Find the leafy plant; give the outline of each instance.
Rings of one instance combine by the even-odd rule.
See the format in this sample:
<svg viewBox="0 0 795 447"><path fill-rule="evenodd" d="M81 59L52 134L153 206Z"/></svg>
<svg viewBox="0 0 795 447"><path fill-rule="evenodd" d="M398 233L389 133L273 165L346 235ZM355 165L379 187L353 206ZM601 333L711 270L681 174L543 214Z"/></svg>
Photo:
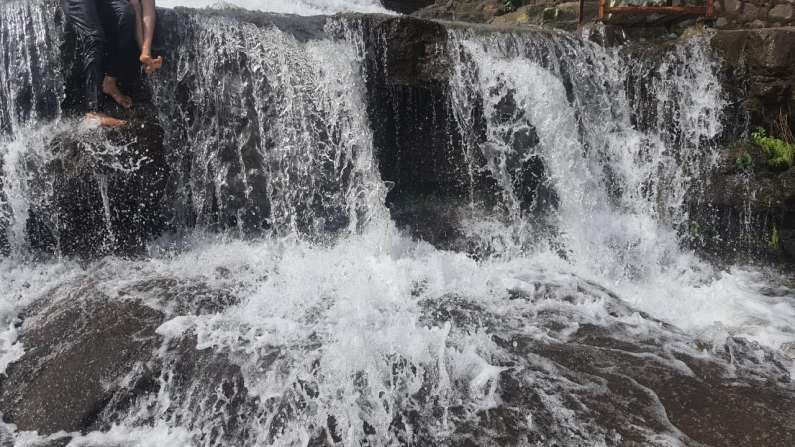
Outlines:
<svg viewBox="0 0 795 447"><path fill-rule="evenodd" d="M699 238L700 237L702 232L701 227L697 222L691 222L690 227L690 233L691 237L695 238Z"/></svg>
<svg viewBox="0 0 795 447"><path fill-rule="evenodd" d="M517 5L516 4L518 0L504 0L504 9L508 12L512 12L516 10L517 9Z"/></svg>
<svg viewBox="0 0 795 447"><path fill-rule="evenodd" d="M795 156L795 145L786 142L780 139L768 136L764 129L760 128L752 134L753 141L764 150L768 158L768 164L772 169L786 170L792 167Z"/></svg>
<svg viewBox="0 0 795 447"><path fill-rule="evenodd" d="M753 166L753 158L749 153L744 151L744 152L737 156L736 163L737 169L740 171L745 171L750 170Z"/></svg>
<svg viewBox="0 0 795 447"><path fill-rule="evenodd" d="M780 234L778 228L774 225L773 230L771 235L771 239L769 243L770 248L776 250L780 249L781 243L781 239Z"/></svg>

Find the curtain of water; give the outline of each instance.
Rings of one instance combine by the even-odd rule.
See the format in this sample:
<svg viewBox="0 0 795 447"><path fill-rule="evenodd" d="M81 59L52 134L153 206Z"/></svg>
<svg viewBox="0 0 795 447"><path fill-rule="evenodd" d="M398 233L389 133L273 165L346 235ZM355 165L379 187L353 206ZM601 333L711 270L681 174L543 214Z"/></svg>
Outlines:
<svg viewBox="0 0 795 447"><path fill-rule="evenodd" d="M388 13L378 0L236 0L220 2L216 0L158 0L158 6L167 7L173 7L182 6L194 8L213 7L241 7L253 10L260 10L269 12L304 15L305 16L327 14L333 14L341 12Z"/></svg>
<svg viewBox="0 0 795 447"><path fill-rule="evenodd" d="M598 271L614 278L644 276L671 264L680 250L676 231L687 222L685 199L712 168L718 151L714 141L721 131L722 98L716 74L716 62L709 57L704 37L679 44L654 63L561 34L548 33L496 34L485 38L454 30L451 35L458 60L452 84L452 102L456 117L466 137L463 150L482 152L488 162L486 168L501 186L504 206L519 243L540 237L540 226L527 226L528 219L541 213L558 231L551 237L571 259L597 267ZM530 167L533 161L542 178L538 183L554 191L554 211L536 202L524 204L526 183L521 178ZM481 136L472 111L482 103L486 133ZM633 90L649 88L645 95ZM536 194L536 199L550 196Z"/></svg>
<svg viewBox="0 0 795 447"><path fill-rule="evenodd" d="M174 166L182 166L178 189L181 199L168 208L183 211L183 218L195 218L201 227L215 223L237 226L243 231L251 228L270 229L279 234L296 232L317 236L359 227L383 206L383 190L373 158L372 138L364 104L364 89L356 45L326 40L300 42L294 37L275 28L241 24L224 19L187 16L180 24L180 47L153 88L167 135L167 146L173 150Z"/></svg>
<svg viewBox="0 0 795 447"><path fill-rule="evenodd" d="M0 54L0 135L12 133L34 122L54 119L58 117L60 112L59 105L64 88L60 62L60 45L61 27L57 16L53 14L53 6L47 2L8 1L1 4L0 27L0 46L3 50Z"/></svg>
<svg viewBox="0 0 795 447"><path fill-rule="evenodd" d="M54 10L52 2L7 1L0 4L0 96L0 200L0 253L22 250L25 244L25 229L31 198L39 193L30 189L37 173L31 168L42 155L50 131L38 128L60 117L60 108L64 87L60 57L61 20Z"/></svg>

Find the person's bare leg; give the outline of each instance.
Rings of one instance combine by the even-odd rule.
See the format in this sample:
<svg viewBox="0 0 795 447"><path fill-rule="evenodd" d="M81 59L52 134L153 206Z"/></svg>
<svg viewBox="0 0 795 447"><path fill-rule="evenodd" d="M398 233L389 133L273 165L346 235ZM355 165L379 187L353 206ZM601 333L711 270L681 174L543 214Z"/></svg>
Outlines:
<svg viewBox="0 0 795 447"><path fill-rule="evenodd" d="M151 52L156 25L156 17L155 0L139 0L141 8L141 14L138 18L140 23L138 25L141 30L142 41L138 43L141 47L141 53L139 60L144 66L146 75L151 75L163 67L164 60L162 56L155 58L152 57Z"/></svg>
<svg viewBox="0 0 795 447"><path fill-rule="evenodd" d="M103 93L112 97L116 103L126 109L131 108L132 104L132 99L128 96L123 94L119 88L117 82L116 78L109 76L105 76L102 85L102 89Z"/></svg>
<svg viewBox="0 0 795 447"><path fill-rule="evenodd" d="M99 112L93 112L86 114L85 122L91 125L109 128L119 127L127 125L127 121L114 118L106 114Z"/></svg>
<svg viewBox="0 0 795 447"><path fill-rule="evenodd" d="M163 63L163 57L161 56L154 58L151 55L151 51L146 48L138 60L144 65L146 75L152 75L162 67Z"/></svg>

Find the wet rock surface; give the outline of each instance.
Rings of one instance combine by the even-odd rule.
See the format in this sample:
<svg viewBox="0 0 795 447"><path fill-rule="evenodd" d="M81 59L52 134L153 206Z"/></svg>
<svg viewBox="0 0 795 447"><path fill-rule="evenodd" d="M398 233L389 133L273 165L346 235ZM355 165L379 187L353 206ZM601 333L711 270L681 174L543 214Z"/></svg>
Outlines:
<svg viewBox="0 0 795 447"><path fill-rule="evenodd" d="M779 259L788 262L795 258L795 176L795 169L791 168L783 172L770 169L767 165L767 157L761 149L750 143L725 151L717 172L711 177L705 191L704 208L694 209L694 215L701 221L698 236L710 249L718 251L732 251L739 256L757 256L762 258ZM737 168L737 159L749 155L753 157L753 166L746 168Z"/></svg>
<svg viewBox="0 0 795 447"><path fill-rule="evenodd" d="M540 281L531 289L508 290L496 305L454 294L418 302L419 324L444 329L448 355L441 363L416 363L398 357L392 360L394 386L405 391L389 427L389 435L402 444L501 445L535 444L566 445L598 441L608 445L663 445L674 439L689 445L741 446L745 445L790 446L795 438L795 391L783 356L744 339L730 338L718 347L693 338L622 303L619 298L595 284L580 282L573 288ZM324 405L318 390L322 377L306 377L286 383L282 396L256 397L257 378L283 366L279 349L258 353L256 376L248 375L234 360L238 354L200 346L193 328L164 340L162 323L181 314L210 316L228 309L229 301L218 297L215 310L205 306L206 297L224 295L199 283L164 277L138 280L113 292L83 277L79 288L67 283L28 307L23 313L19 340L25 347L25 355L9 367L0 385L0 409L6 422L45 435L66 431L65 437L52 437L50 445L65 445L71 436L96 430L105 431L119 423L147 425L152 409L163 413L171 423L192 431L201 445L258 445L276 442L284 431ZM312 445L326 445L329 439L344 439L336 420L342 414L330 414L324 426L306 426ZM489 340L490 358L471 357L473 340ZM458 379L442 392L437 390L450 368L463 368L454 374ZM168 297L183 303L182 312L159 307ZM603 310L593 313L591 304L599 302ZM362 371L362 392L367 393L366 376ZM375 434L376 421L363 431ZM237 359L251 365L251 358Z"/></svg>
<svg viewBox="0 0 795 447"><path fill-rule="evenodd" d="M212 406L225 410L215 415L224 419L224 433L207 433L213 437L221 437L228 442L245 438L244 428L235 421L235 413L247 418L243 407L250 404L240 371L226 356L198 348L195 336L189 332L167 342L156 330L172 315L197 315L226 308L235 301L228 294L213 290L200 283L187 284L167 277L137 282L109 296L91 279L82 277L50 292L24 310L20 317L18 341L26 352L19 360L11 364L0 382L0 409L4 422L16 424L18 431L34 431L44 436L65 432L64 441L54 441L54 445L67 443L69 436L97 430L104 431L121 422L129 412L152 404L159 394L166 393L185 425L206 423L212 425L213 419L193 419L189 410L199 405ZM218 389L219 394L207 393L206 389Z"/></svg>
<svg viewBox="0 0 795 447"><path fill-rule="evenodd" d="M390 186L387 203L400 226L416 236L440 246L455 244L460 232L457 207L464 207L473 196L479 199L494 193L494 181L482 170L469 174L469 164L486 165L481 154L468 154L462 149L465 136L461 134L452 109L449 84L452 74L450 52L459 50L449 42L448 30L441 23L405 17L371 22L367 27L367 104L381 176ZM431 205L445 203L441 208Z"/></svg>
<svg viewBox="0 0 795 447"><path fill-rule="evenodd" d="M448 1L440 0L422 10L414 14L421 18L436 19L455 20L482 23L487 23L496 16L508 12L504 2L500 0L482 0Z"/></svg>
<svg viewBox="0 0 795 447"><path fill-rule="evenodd" d="M383 0L382 3L385 8L398 12L406 14L409 14L430 5L434 3L434 0Z"/></svg>
<svg viewBox="0 0 795 447"><path fill-rule="evenodd" d="M161 313L135 302L109 302L107 298L87 284L60 300L52 302L48 296L25 310L19 339L26 351L24 357L9 367L3 380L0 407L5 421L16 424L21 431L37 431L42 434L52 434L60 431L79 432L94 426L103 408L133 370L141 367L151 360L158 346L158 338L154 332L164 319Z"/></svg>
<svg viewBox="0 0 795 447"><path fill-rule="evenodd" d="M496 395L496 407L480 410L453 406L448 410L456 428L452 438L477 444L517 445L523 442L566 445L592 442L595 438L608 445L663 445L666 439L677 439L687 445L758 445L787 446L795 439L795 387L789 380L784 359L742 339L729 339L725 345L708 348L718 356L706 356L698 352L697 342L681 335L675 329L650 319L617 302L613 306L607 319L595 324L576 311L575 300L569 302L517 293L512 300L511 312L496 315L462 297L449 297L426 303L426 321L450 320L455 333L485 328L498 348L494 355L494 375L489 385ZM561 329L570 327L571 321L579 321L579 328L566 336ZM541 327L545 336L529 335L526 329ZM526 326L522 329L515 325L520 320ZM636 321L628 322L633 314Z"/></svg>
<svg viewBox="0 0 795 447"><path fill-rule="evenodd" d="M503 27L545 26L562 29L573 30L577 28L579 20L579 2L568 2L564 0L531 1L527 0L516 0L509 2L498 0L438 0L433 4L428 6L412 14L419 18L448 20L490 24ZM597 19L598 1L586 1L584 7L584 14L585 22Z"/></svg>
<svg viewBox="0 0 795 447"><path fill-rule="evenodd" d="M140 252L146 242L160 234L164 227L160 205L169 171L162 142L162 131L158 124L138 118L125 127L115 130L79 131L57 135L52 141L50 148L51 158L46 164L38 180L46 192L32 211L27 226L31 247L39 252L89 258L110 254L131 255Z"/></svg>
<svg viewBox="0 0 795 447"><path fill-rule="evenodd" d="M711 40L712 47L721 55L725 62L725 74L729 95L742 99L751 119L751 126L767 126L774 122L782 112L791 116L795 110L795 32L795 27L783 27L751 30L718 31Z"/></svg>
<svg viewBox="0 0 795 447"><path fill-rule="evenodd" d="M19 24L26 30L17 43L28 55L29 83L21 97L12 99L21 118L30 115L62 122L40 132L39 139L20 143L46 147L29 147L17 171L8 173L11 177L29 175L34 197L29 205L27 222L13 224L24 228L25 235L16 234L15 250L28 249L40 256L57 255L91 258L108 254L135 255L142 250L144 243L160 234L164 226L160 204L169 172L163 134L145 82L138 69L133 52L128 55L128 71L119 78L121 89L132 97L134 106L131 110L123 110L106 97L101 111L128 121L128 125L115 129L92 129L83 122L85 111L82 96L82 72L76 35L66 21L58 0L45 0L28 6L23 15L29 22ZM6 229L7 221L21 220L24 214L15 215L5 199L2 205L0 228ZM43 24L48 42L42 47L31 33ZM0 252L9 252L6 241L0 241ZM9 29L3 33L20 32Z"/></svg>
<svg viewBox="0 0 795 447"><path fill-rule="evenodd" d="M760 128L778 137L795 129L795 27L751 30L717 31L711 39L711 45L722 58L724 87L729 98L738 98L736 103L730 105L726 121L744 124L727 129L731 137L722 142L725 148L712 176L707 179L703 202L691 205L697 227L694 236L711 251L720 253L728 258L739 257L761 257L791 261L795 255L793 250L795 223L795 169L771 169L761 148L750 142L750 133ZM740 166L743 157L748 157L747 166Z"/></svg>
<svg viewBox="0 0 795 447"><path fill-rule="evenodd" d="M0 210L0 256L8 256L10 253L10 247L8 241L7 229L9 225L10 216L7 210ZM0 193L0 201L7 204L7 198L5 197L5 193ZM0 190L3 186L3 176L0 176ZM0 160L0 170L2 172L3 164Z"/></svg>

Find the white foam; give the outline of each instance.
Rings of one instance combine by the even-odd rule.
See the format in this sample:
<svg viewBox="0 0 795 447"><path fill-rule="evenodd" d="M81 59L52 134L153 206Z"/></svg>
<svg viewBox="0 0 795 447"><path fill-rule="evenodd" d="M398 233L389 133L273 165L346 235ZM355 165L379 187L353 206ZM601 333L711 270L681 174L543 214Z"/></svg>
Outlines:
<svg viewBox="0 0 795 447"><path fill-rule="evenodd" d="M191 434L183 429L169 427L162 424L157 424L153 427L127 427L115 425L105 432L93 432L83 435L76 433L58 433L51 436L41 436L36 433L28 432L17 433L14 445L18 447L34 447L39 446L48 441L56 441L67 437L71 439L66 447L104 447L112 445L130 447L161 447L166 445L176 447L190 447L194 445Z"/></svg>
<svg viewBox="0 0 795 447"><path fill-rule="evenodd" d="M234 0L221 2L217 0L157 0L158 6L171 8L181 6L195 8L216 7L226 4L253 10L280 13L304 15L304 16L333 14L343 12L376 13L391 13L377 0Z"/></svg>
<svg viewBox="0 0 795 447"><path fill-rule="evenodd" d="M0 333L0 374L4 373L7 365L20 358L24 351L24 347L18 342L17 315L35 300L45 295L51 288L68 280L79 274L79 270L73 262L60 262L40 264L21 263L16 259L1 259L0 264L0 290L2 290L2 299L0 299L0 327L4 328Z"/></svg>

